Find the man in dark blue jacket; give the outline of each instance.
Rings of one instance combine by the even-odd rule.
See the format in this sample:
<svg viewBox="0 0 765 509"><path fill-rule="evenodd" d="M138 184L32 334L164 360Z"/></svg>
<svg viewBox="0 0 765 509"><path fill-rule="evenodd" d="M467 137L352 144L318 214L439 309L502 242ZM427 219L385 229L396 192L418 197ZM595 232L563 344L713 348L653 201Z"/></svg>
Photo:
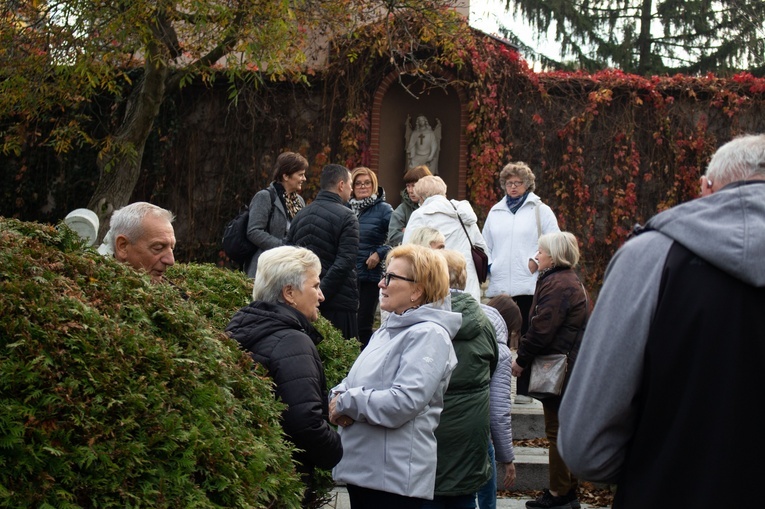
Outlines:
<svg viewBox="0 0 765 509"><path fill-rule="evenodd" d="M357 217L347 205L352 193L351 174L347 167L335 164L329 164L323 168L320 180L320 190L314 201L299 211L294 218L287 235L287 243L310 249L321 259L321 289L325 299L319 309L322 316L326 318L341 331L346 339L358 338L357 314L359 302L357 283L356 264L359 242L359 225Z"/></svg>

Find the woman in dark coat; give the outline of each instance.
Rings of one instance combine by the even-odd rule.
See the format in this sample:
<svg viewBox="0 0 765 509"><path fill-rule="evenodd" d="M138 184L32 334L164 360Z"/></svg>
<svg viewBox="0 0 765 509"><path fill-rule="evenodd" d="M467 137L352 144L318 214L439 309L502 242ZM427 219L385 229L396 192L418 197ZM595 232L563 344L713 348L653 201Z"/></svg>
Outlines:
<svg viewBox="0 0 765 509"><path fill-rule="evenodd" d="M258 248L243 269L251 279L255 277L260 255L266 250L283 245L290 224L296 213L305 206L304 200L299 194L306 179L305 173L309 166L308 162L302 155L292 152L283 152L277 158L273 173L273 181L268 187L257 192L250 202L247 232L247 239Z"/></svg>
<svg viewBox="0 0 765 509"><path fill-rule="evenodd" d="M512 366L512 375L518 377L518 393L528 394L529 368L535 356L562 353L568 356L568 376L573 368L581 343L588 315L588 299L584 288L573 269L577 265L580 256L577 241L574 235L568 232L555 232L542 235L539 239L536 261L539 268L539 274L529 316L529 328L521 340L515 361ZM580 508L577 496L577 480L566 467L557 450L558 423L558 411L563 394L542 399L545 422L545 430L549 445L549 486L537 500L526 503L528 508Z"/></svg>
<svg viewBox="0 0 765 509"><path fill-rule="evenodd" d="M375 314L379 299L378 284L384 271L381 261L385 259L391 248L386 241L392 208L385 200L384 190L379 186L375 172L365 167L357 167L352 172L352 195L349 204L359 220L359 246L356 264L357 280L359 292L359 304L358 317L359 339L363 348L368 343L372 333Z"/></svg>
<svg viewBox="0 0 765 509"><path fill-rule="evenodd" d="M261 268L254 279L253 302L236 313L225 331L249 352L254 361L266 368L275 385L275 397L288 406L282 415L283 428L288 437L300 451L295 452L296 467L307 487L303 507L309 507L316 495L313 488L315 467L330 470L340 461L343 452L340 437L328 421L328 393L324 371L316 346L323 338L310 323L318 319L318 306L323 299L319 276L322 267L317 256L307 249L290 246L282 246L266 251L260 258Z"/></svg>

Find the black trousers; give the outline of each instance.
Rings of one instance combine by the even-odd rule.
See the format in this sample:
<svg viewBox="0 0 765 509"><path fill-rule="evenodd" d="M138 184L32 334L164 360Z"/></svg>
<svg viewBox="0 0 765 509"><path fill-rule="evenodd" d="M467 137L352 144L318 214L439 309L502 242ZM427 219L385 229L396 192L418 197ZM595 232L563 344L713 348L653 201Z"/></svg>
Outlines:
<svg viewBox="0 0 765 509"><path fill-rule="evenodd" d="M521 313L522 320L521 333L521 338L526 334L529 324L529 316L533 299L533 295L518 295L512 297L512 298L518 306Z"/></svg>
<svg viewBox="0 0 765 509"><path fill-rule="evenodd" d="M362 344L362 348L367 345L372 334L375 316L379 300L379 289L376 282L364 281L358 281L359 299L358 322L359 336L359 340Z"/></svg>
<svg viewBox="0 0 765 509"><path fill-rule="evenodd" d="M420 509L425 499L415 498L357 486L349 484L347 486L351 509Z"/></svg>
<svg viewBox="0 0 765 509"><path fill-rule="evenodd" d="M359 337L358 328L357 315L356 311L327 310L323 310L319 307L321 315L332 323L335 328L339 329L345 339L348 340Z"/></svg>

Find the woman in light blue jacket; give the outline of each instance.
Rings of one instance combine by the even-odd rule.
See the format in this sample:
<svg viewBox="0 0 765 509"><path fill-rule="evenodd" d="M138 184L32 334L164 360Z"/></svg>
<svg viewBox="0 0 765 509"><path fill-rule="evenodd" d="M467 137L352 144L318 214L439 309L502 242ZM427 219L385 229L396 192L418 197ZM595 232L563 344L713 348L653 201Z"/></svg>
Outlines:
<svg viewBox="0 0 765 509"><path fill-rule="evenodd" d="M339 426L344 455L333 471L334 480L346 483L352 509L394 507L398 509L419 508L423 501L432 499L435 481L437 450L435 434L443 407L443 396L457 362L451 341L461 326L462 316L450 311L448 268L444 259L437 252L422 246L407 244L393 248L386 263L387 270L380 282L382 309L391 313L385 323L375 332L343 381L330 391L330 421Z"/></svg>

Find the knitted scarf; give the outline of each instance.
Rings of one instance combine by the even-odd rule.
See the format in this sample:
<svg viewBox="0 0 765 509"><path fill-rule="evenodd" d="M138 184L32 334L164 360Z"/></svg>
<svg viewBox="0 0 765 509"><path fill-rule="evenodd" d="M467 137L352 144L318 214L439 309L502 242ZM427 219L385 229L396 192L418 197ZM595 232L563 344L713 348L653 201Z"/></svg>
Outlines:
<svg viewBox="0 0 765 509"><path fill-rule="evenodd" d="M373 194L365 199L359 200L352 198L348 201L351 208L356 215L358 217L363 210L374 204L377 199L377 194Z"/></svg>
<svg viewBox="0 0 765 509"><path fill-rule="evenodd" d="M521 196L517 198L513 198L509 195L506 196L506 202L509 209L510 209L511 213L515 214L525 201L530 192L529 190Z"/></svg>

